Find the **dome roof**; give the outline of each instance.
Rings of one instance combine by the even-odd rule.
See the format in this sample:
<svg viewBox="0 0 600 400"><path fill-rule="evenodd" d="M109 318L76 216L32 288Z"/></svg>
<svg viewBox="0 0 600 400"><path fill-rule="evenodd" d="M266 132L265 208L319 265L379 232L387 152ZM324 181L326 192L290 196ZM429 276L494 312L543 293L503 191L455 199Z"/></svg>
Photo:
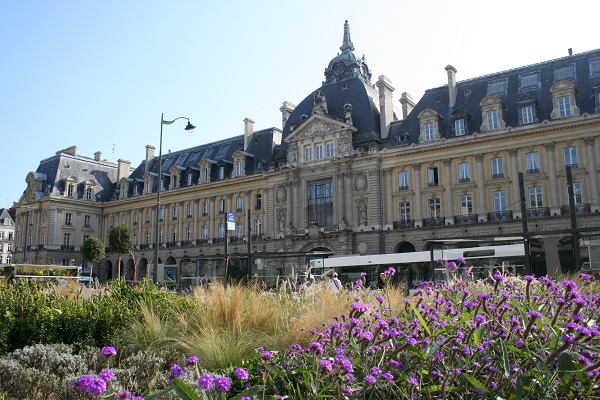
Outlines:
<svg viewBox="0 0 600 400"><path fill-rule="evenodd" d="M343 52L332 59L329 64L324 73L326 78L325 84L331 84L345 79L356 78L360 78L366 83L371 84L370 80L372 75L365 61L365 57L359 58L353 53L354 49L353 43L351 41L348 21L345 21L344 28L343 44L339 49Z"/></svg>

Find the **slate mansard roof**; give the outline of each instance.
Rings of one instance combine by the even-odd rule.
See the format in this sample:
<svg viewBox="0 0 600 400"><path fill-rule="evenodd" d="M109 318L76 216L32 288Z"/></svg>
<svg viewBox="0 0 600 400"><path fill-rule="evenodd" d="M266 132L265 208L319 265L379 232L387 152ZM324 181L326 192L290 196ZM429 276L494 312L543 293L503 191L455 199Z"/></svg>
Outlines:
<svg viewBox="0 0 600 400"><path fill-rule="evenodd" d="M465 112L468 116L467 136L479 131L483 122L480 102L488 95L496 95L503 103L503 117L507 126L515 127L519 126L518 103L522 101L534 101L536 114L536 123L552 119L553 104L550 89L558 81L563 79L570 80L576 87L575 102L581 114L598 112L598 105L593 101L594 93L600 88L600 49L565 57L462 81L456 82L456 104L450 107L448 85L427 90L423 96L405 120L393 122L390 131L388 146L395 147L419 142L420 126L418 115L425 109L433 109L439 116L439 131L442 138L454 138L452 115ZM400 137L406 137L407 133L410 139L402 144Z"/></svg>

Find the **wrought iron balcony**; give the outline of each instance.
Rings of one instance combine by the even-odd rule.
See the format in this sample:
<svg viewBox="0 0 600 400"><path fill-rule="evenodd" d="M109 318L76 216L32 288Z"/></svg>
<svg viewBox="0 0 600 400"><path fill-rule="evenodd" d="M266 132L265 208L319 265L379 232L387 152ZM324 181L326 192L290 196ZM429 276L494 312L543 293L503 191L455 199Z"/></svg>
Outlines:
<svg viewBox="0 0 600 400"><path fill-rule="evenodd" d="M423 226L426 227L437 226L441 226L445 225L445 218L443 217L430 217L432 218L427 218L423 219Z"/></svg>
<svg viewBox="0 0 600 400"><path fill-rule="evenodd" d="M565 167L571 167L573 169L577 169L579 168L579 164L577 163L571 163L569 164L565 164Z"/></svg>
<svg viewBox="0 0 600 400"><path fill-rule="evenodd" d="M531 168L526 170L527 174L539 174L541 172L539 167L537 168Z"/></svg>
<svg viewBox="0 0 600 400"><path fill-rule="evenodd" d="M470 177L461 177L463 178L459 178L459 183L466 183L470 182Z"/></svg>
<svg viewBox="0 0 600 400"><path fill-rule="evenodd" d="M193 240L184 240L186 241L182 241L182 243L181 243L183 247L188 247L193 246L195 245L195 241Z"/></svg>
<svg viewBox="0 0 600 400"><path fill-rule="evenodd" d="M198 244L207 244L209 243L209 239L199 239L198 242Z"/></svg>
<svg viewBox="0 0 600 400"><path fill-rule="evenodd" d="M591 207L590 203L577 203L575 209L576 207L576 214L591 214ZM569 205L562 205L561 208L561 215L569 215L570 213Z"/></svg>
<svg viewBox="0 0 600 400"><path fill-rule="evenodd" d="M414 226L414 220L410 219L404 219L402 220L393 222L393 228L396 229L400 229L413 228Z"/></svg>
<svg viewBox="0 0 600 400"><path fill-rule="evenodd" d="M454 216L454 223L457 224L468 224L477 223L478 221L478 214L464 214L462 215Z"/></svg>
<svg viewBox="0 0 600 400"><path fill-rule="evenodd" d="M63 245L65 244L61 245L60 249L64 251L74 251L74 246L70 245Z"/></svg>
<svg viewBox="0 0 600 400"><path fill-rule="evenodd" d="M435 187L439 186L439 183L437 182L428 182L428 187Z"/></svg>
<svg viewBox="0 0 600 400"><path fill-rule="evenodd" d="M399 191L404 191L409 190L409 185L400 185L399 187Z"/></svg>
<svg viewBox="0 0 600 400"><path fill-rule="evenodd" d="M502 172L500 173L492 174L492 179L497 179L504 178L504 173Z"/></svg>
<svg viewBox="0 0 600 400"><path fill-rule="evenodd" d="M254 234L256 235L252 235L252 240L255 241L260 241L264 240L264 235L262 234Z"/></svg>
<svg viewBox="0 0 600 400"><path fill-rule="evenodd" d="M240 243L244 242L244 236L240 235L241 236L231 236L229 240L230 243Z"/></svg>
<svg viewBox="0 0 600 400"><path fill-rule="evenodd" d="M487 219L489 222L502 221L512 220L513 218L513 214L511 210L503 210L505 211L501 211L489 212L487 215Z"/></svg>
<svg viewBox="0 0 600 400"><path fill-rule="evenodd" d="M528 217L533 218L538 218L549 217L550 215L550 211L549 207L539 207L537 208L529 208L527 209L527 213Z"/></svg>

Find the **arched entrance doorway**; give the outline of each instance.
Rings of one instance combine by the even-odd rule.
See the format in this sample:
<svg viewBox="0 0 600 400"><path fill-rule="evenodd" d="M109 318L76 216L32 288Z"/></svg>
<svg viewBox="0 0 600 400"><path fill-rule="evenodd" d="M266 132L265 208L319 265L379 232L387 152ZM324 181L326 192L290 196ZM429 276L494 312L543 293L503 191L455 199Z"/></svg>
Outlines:
<svg viewBox="0 0 600 400"><path fill-rule="evenodd" d="M106 260L103 267L104 270L107 278L107 280L109 280L113 279L113 265L111 261L110 260Z"/></svg>

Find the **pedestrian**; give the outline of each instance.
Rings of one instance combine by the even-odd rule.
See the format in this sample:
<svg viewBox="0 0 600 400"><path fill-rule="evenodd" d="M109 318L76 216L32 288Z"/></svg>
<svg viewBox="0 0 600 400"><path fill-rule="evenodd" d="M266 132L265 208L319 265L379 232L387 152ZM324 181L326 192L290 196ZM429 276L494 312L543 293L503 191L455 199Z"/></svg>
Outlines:
<svg viewBox="0 0 600 400"><path fill-rule="evenodd" d="M342 288L342 284L338 277L338 274L334 272L331 280L331 284L333 289L337 292L341 290Z"/></svg>

